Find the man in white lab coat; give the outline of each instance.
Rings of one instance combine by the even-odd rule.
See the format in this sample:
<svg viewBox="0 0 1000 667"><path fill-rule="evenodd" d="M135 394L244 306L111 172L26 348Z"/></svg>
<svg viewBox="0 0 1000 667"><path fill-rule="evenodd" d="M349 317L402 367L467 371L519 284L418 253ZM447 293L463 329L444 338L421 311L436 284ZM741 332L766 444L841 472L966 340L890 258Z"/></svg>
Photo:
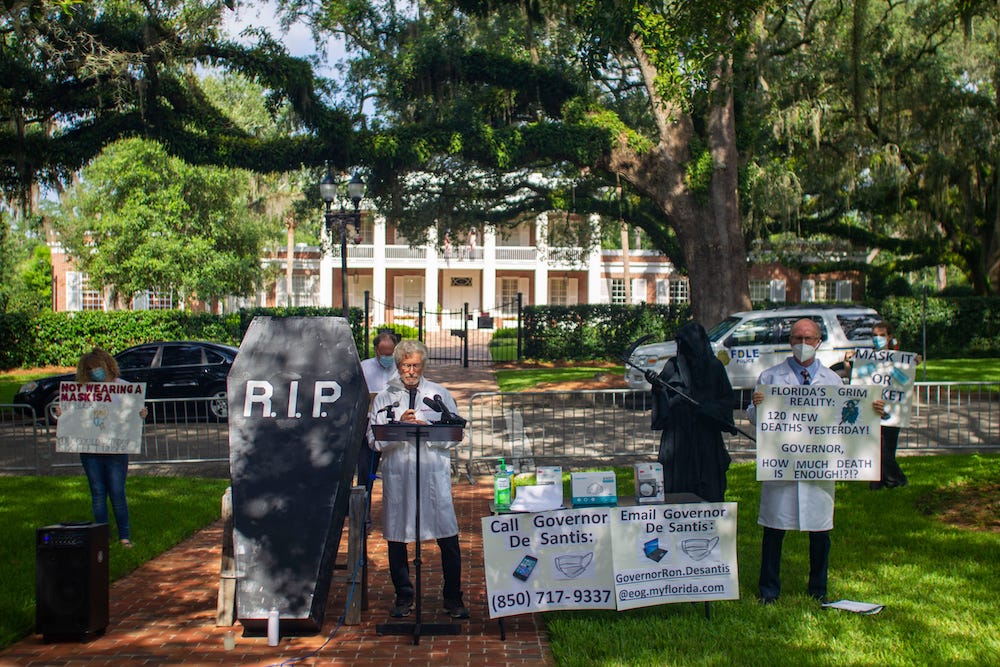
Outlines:
<svg viewBox="0 0 1000 667"><path fill-rule="evenodd" d="M416 503L416 446L408 441L374 441L374 448L382 453L382 475L384 534L388 542L389 569L396 596L392 617L408 616L414 603L414 587L409 575L407 542L436 539L441 555L444 607L452 618L469 618L469 612L463 603L461 587L461 556L458 535L458 526L451 493L451 449L459 443L422 441L420 455L420 536L415 531ZM385 424L391 421L424 424L440 421L443 412L430 404L439 402L453 415L457 415L457 405L446 388L423 377L427 348L417 340L402 340L393 352L399 377L392 379L373 401L370 416L372 425Z"/></svg>
<svg viewBox="0 0 1000 667"><path fill-rule="evenodd" d="M761 497L758 522L763 528L759 592L762 603L771 604L780 596L780 568L782 544L786 530L808 531L809 535L810 570L807 591L810 596L824 602L827 594L828 565L831 542L830 533L833 527L835 481L762 481ZM805 318L794 322L789 337L793 355L781 363L762 372L757 381L757 385L810 384L839 385L843 383L839 375L824 366L814 355L822 340L820 326L812 319ZM756 407L765 399L762 392L754 392L746 413L751 423L756 423ZM874 408L881 413L885 401L877 400Z"/></svg>

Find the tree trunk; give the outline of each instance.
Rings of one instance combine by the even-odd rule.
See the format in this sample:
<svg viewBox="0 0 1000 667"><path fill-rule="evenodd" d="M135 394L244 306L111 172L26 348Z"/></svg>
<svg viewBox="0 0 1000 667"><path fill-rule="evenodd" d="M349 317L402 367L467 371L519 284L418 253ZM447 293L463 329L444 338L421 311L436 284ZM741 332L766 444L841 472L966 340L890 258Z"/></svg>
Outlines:
<svg viewBox="0 0 1000 667"><path fill-rule="evenodd" d="M651 103L659 135L657 147L639 154L628 146L624 139L612 150L607 168L628 181L640 192L655 201L679 240L689 274L692 311L695 319L708 329L733 312L750 309L746 244L739 217L738 164L730 63L727 57L718 58L712 88L712 103L707 114L707 140L714 167L707 193L699 197L689 187L686 169L691 159L690 150L693 127L692 119L679 108L660 96L655 88L656 70L644 52L641 38L633 36L632 43Z"/></svg>

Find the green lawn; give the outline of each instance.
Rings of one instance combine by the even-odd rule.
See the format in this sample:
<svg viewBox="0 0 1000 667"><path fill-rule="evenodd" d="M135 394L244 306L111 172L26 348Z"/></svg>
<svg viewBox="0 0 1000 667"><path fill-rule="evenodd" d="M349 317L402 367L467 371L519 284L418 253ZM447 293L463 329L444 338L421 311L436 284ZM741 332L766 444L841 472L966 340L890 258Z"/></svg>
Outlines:
<svg viewBox="0 0 1000 667"><path fill-rule="evenodd" d="M544 615L557 665L564 667L620 667L764 665L996 665L1000 654L1000 636L997 632L997 602L1000 598L1000 534L993 514L993 533L950 527L922 509L933 504L943 491L971 482L1000 483L1000 455L907 457L901 462L911 481L907 488L871 492L864 483L838 483L830 569L830 597L885 604L879 615L865 616L837 610L824 610L804 593L808 571L808 539L805 533L789 533L785 538L782 571L783 593L777 604L762 608L756 598L761 531L756 521L760 484L754 480L753 464L735 466L730 472L727 500L739 502L738 544L740 600L712 603L710 620L705 620L701 604L680 603L623 612L555 612ZM620 477L630 479L632 471L619 471Z"/></svg>
<svg viewBox="0 0 1000 667"><path fill-rule="evenodd" d="M519 391L526 390L543 383L552 382L560 382L589 379L598 374L609 374L619 376L624 375L624 366L595 366L582 361L580 366L566 367L531 367L520 369L498 369L495 373L498 385L501 391Z"/></svg>
<svg viewBox="0 0 1000 667"><path fill-rule="evenodd" d="M4 526L4 538L0 544L0 649L32 632L34 624L35 602L35 538L37 528L63 522L92 520L89 491L85 477L18 477L0 477L0 526ZM112 581L120 578L143 563L170 548L220 516L222 495L229 480L133 476L128 479L127 488L134 549L123 549L117 542L115 528L112 524L109 564Z"/></svg>
<svg viewBox="0 0 1000 667"><path fill-rule="evenodd" d="M553 612L544 617L556 664L566 667L651 667L663 665L944 665L994 665L1000 652L1000 638L996 631L996 599L1000 599L999 538L995 513L988 515L994 533L948 526L930 512L944 494L957 492L970 483L1000 485L1000 456L954 455L903 458L902 463L911 481L908 487L871 493L864 483L838 483L836 520L830 570L830 596L885 604L885 611L873 617L822 609L804 594L808 563L806 535L792 532L786 537L782 576L785 591L776 606L762 607L756 601L756 580L759 564L760 530L756 523L759 488L752 463L732 467L726 499L739 503L738 551L741 600L712 603L710 621L704 618L702 605L683 603L622 612ZM89 519L89 499L84 478L0 477L0 521L7 531L0 553L0 649L30 632L33 623L34 529L54 522ZM128 483L136 548L130 551L111 545L112 578L120 577L218 517L225 480L134 477ZM632 493L631 469L620 468L620 496Z"/></svg>

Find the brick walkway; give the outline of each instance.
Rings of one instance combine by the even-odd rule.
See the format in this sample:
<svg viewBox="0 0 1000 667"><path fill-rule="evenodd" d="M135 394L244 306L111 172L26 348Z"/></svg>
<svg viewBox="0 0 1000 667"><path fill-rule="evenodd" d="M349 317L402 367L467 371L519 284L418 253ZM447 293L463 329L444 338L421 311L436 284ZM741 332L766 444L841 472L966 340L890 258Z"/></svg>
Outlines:
<svg viewBox="0 0 1000 667"><path fill-rule="evenodd" d="M265 637L242 637L239 623L232 628L215 626L220 559L221 523L215 523L111 586L110 621L106 634L87 643L61 642L46 644L36 634L0 653L0 665L191 665L214 664L269 665L297 659L296 665L397 665L402 662L415 665L540 666L553 664L539 615L506 618L506 641L501 641L497 620L489 620L486 606L480 519L491 497L492 486L483 480L474 486L458 481L453 488L463 553L463 590L473 618L460 622L460 636L424 636L416 647L409 636L377 636L375 625L388 622L393 593L386 566L386 544L378 527L370 535L369 608L360 625L336 627L347 598L344 569L335 572L322 633L315 636L282 638L278 647L268 647ZM433 541L423 543L423 622L451 622L440 608L441 575L437 548ZM376 483L373 507L375 525L380 526L380 485ZM230 652L223 649L226 630L236 631L236 648ZM337 563L346 562L347 529Z"/></svg>
<svg viewBox="0 0 1000 667"><path fill-rule="evenodd" d="M410 636L377 636L375 625L393 621L387 614L394 597L387 569L386 544L381 535L381 483L376 483L373 493L373 530L369 539L369 609L362 613L361 625L337 627L348 596L345 569L334 573L323 630L315 636L282 638L278 647L268 647L265 637L242 637L242 626L215 627L221 549L222 522L215 523L111 586L110 597L110 622L105 635L86 643L64 642L44 644L40 635L31 636L0 653L0 665L205 665L209 664L272 665L276 664L377 666L396 665L460 665L528 667L554 665L539 615L506 618L506 640L501 642L498 622L487 617L480 519L487 511L493 488L485 478L473 486L456 480L453 490L463 552L463 588L472 619L458 622L462 633L456 636L423 636L415 647ZM472 392L497 390L490 368L441 367L428 370L428 376L451 388L462 410ZM437 547L433 541L422 544L423 623L451 622L440 606L441 574ZM337 564L346 563L347 533L346 524ZM235 631L235 650L224 650L226 631Z"/></svg>

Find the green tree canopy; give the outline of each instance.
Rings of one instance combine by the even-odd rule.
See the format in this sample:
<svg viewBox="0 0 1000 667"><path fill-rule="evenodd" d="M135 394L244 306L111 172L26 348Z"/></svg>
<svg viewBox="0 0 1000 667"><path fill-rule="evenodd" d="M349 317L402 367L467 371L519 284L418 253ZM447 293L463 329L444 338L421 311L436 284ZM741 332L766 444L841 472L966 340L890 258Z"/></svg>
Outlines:
<svg viewBox="0 0 1000 667"><path fill-rule="evenodd" d="M249 213L247 205L247 174L233 169L193 166L170 154L161 146L148 140L128 139L112 144L83 170L81 183L70 191L59 227L62 241L78 266L99 284L110 285L128 302L134 294L148 290L163 291L174 290L185 300L198 299L205 302L231 295L251 295L256 286L263 235L261 222Z"/></svg>

